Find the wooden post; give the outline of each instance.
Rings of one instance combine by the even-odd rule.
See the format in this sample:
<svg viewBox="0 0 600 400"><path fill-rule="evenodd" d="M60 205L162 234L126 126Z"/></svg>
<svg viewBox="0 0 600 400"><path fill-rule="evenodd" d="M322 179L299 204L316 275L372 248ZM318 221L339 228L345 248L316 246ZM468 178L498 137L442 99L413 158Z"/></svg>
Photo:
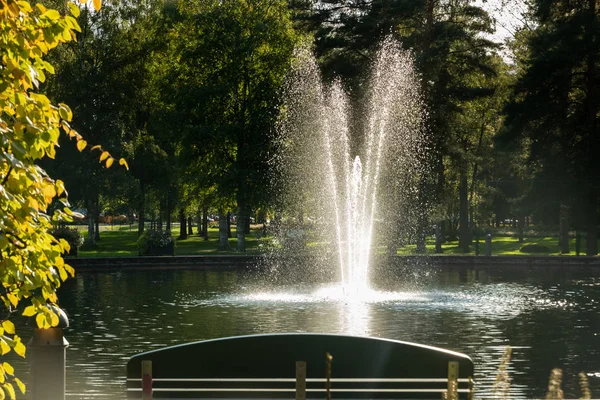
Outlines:
<svg viewBox="0 0 600 400"><path fill-rule="evenodd" d="M458 400L458 381L459 363L455 361L450 361L448 364L448 384L447 393L448 393L447 400Z"/></svg>
<svg viewBox="0 0 600 400"><path fill-rule="evenodd" d="M474 400L474 385L473 378L471 377L469 377L468 388L468 394L467 399L470 400Z"/></svg>
<svg viewBox="0 0 600 400"><path fill-rule="evenodd" d="M331 354L327 353L326 354L326 398L327 400L331 400L331 368L332 360L333 358Z"/></svg>
<svg viewBox="0 0 600 400"><path fill-rule="evenodd" d="M142 382L142 400L152 400L152 360L143 360L141 368Z"/></svg>
<svg viewBox="0 0 600 400"><path fill-rule="evenodd" d="M296 361L296 400L306 400L306 361Z"/></svg>

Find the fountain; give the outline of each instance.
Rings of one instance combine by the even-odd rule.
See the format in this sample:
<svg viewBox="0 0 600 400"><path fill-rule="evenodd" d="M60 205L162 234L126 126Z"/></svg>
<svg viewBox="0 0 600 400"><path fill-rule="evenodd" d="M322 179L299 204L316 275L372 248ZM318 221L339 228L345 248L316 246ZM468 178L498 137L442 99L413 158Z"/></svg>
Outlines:
<svg viewBox="0 0 600 400"><path fill-rule="evenodd" d="M352 110L350 96L343 90L343 84L338 80L329 85L324 84L314 58L306 48L299 49L285 88L284 105L280 126L282 150L277 162L282 167L286 204L289 214L297 216L296 222L302 223L305 215L310 216L318 232L315 240L327 243L335 242L335 254L340 266L339 279L346 296L355 298L369 288L369 266L373 246L385 241L377 235L376 227L384 228L387 235L394 234L399 235L414 228L415 200L418 196L417 186L422 167L419 156L423 153L424 114L418 77L413 65L411 54L389 37L382 43L374 61L361 108ZM331 239L331 229L335 230L335 240ZM401 220L403 225L401 229L396 228Z"/></svg>

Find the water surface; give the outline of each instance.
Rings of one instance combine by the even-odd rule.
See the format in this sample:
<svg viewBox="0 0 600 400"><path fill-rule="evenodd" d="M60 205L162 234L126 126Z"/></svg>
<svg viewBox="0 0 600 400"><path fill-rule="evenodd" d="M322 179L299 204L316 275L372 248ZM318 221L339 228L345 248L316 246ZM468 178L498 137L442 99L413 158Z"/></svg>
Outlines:
<svg viewBox="0 0 600 400"><path fill-rule="evenodd" d="M236 335L284 332L319 332L374 336L415 342L442 347L468 354L475 361L478 398L491 395L499 360L507 344L513 347L513 359L509 369L512 378L511 393L513 398L544 397L550 370L554 367L564 368L565 393L568 398L579 398L576 375L581 371L588 373L593 395L600 396L600 272L592 269L492 269L483 267L440 271L427 269L415 271L402 279L390 279L359 299L344 297L342 289L332 284L282 284L248 273L183 270L164 271L81 272L60 291L61 306L69 313L71 327L65 332L71 345L68 351L68 392L70 399L87 399L97 397L125 399L124 380L126 359L136 353L187 342Z"/></svg>

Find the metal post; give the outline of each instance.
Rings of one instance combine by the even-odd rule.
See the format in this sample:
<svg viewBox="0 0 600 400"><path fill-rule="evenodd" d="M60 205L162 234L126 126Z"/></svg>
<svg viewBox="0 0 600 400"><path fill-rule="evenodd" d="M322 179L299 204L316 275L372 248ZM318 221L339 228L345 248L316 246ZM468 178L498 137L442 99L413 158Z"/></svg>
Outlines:
<svg viewBox="0 0 600 400"><path fill-rule="evenodd" d="M485 238L485 255L487 256L491 256L492 252L492 238L491 234L487 234Z"/></svg>
<svg viewBox="0 0 600 400"><path fill-rule="evenodd" d="M152 400L153 395L152 388L152 360L143 360L141 365L142 381L142 400Z"/></svg>
<svg viewBox="0 0 600 400"><path fill-rule="evenodd" d="M64 312L57 307L51 307L54 312L59 316L59 326L47 329L35 328L33 337L28 344L28 348L30 351L30 371L31 379L28 387L31 391L31 400L37 400L47 399L58 400L64 400L66 388L66 349L70 343L64 338L63 329L69 326L68 318Z"/></svg>
<svg viewBox="0 0 600 400"><path fill-rule="evenodd" d="M459 363L455 361L450 361L448 364L448 371L447 394L448 392L447 399L450 400L458 400L458 385L459 367Z"/></svg>
<svg viewBox="0 0 600 400"><path fill-rule="evenodd" d="M296 361L296 400L306 400L306 361Z"/></svg>

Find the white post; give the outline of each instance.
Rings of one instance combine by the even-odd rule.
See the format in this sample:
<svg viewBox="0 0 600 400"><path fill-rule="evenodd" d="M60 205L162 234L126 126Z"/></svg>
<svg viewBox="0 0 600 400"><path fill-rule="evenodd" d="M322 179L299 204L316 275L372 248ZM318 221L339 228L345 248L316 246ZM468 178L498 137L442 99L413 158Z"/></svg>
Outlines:
<svg viewBox="0 0 600 400"><path fill-rule="evenodd" d="M30 372L31 378L28 388L31 392L31 400L38 400L46 399L59 400L64 400L66 389L66 348L70 345L63 335L63 329L69 326L68 319L65 313L56 307L52 307L54 312L58 314L59 318L59 326L47 329L35 328L33 337L28 344L28 348L30 351Z"/></svg>

